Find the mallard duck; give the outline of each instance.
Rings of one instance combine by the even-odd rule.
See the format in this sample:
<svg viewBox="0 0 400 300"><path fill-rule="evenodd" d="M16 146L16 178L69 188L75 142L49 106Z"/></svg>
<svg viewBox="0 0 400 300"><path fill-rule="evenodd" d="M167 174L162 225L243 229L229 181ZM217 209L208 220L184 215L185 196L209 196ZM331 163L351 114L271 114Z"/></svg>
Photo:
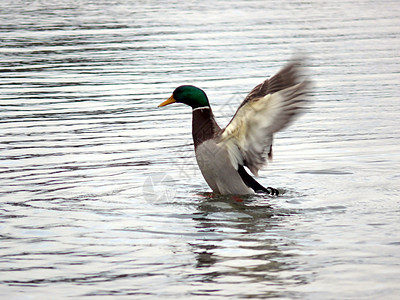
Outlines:
<svg viewBox="0 0 400 300"><path fill-rule="evenodd" d="M223 130L216 122L207 95L202 89L191 85L182 85L175 89L170 97L159 105L159 108L176 102L186 104L192 108L192 134L197 162L204 178L214 193L225 194L252 194L259 192L275 195L279 194L277 189L270 187L266 188L259 183L246 171L245 166L257 177L259 169L266 165L268 160L272 160L272 146L274 133L288 126L301 111L305 105L309 82L302 79L301 68L301 61L297 60L289 63L275 75L256 86L246 97L237 110L229 124Z"/></svg>

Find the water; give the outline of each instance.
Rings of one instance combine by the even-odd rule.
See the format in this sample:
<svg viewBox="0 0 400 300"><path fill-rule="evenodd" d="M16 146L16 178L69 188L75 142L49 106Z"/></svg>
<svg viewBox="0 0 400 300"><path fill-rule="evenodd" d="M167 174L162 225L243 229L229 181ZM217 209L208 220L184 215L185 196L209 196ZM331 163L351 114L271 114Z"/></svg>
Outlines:
<svg viewBox="0 0 400 300"><path fill-rule="evenodd" d="M226 299L245 298L306 299L398 299L400 295L400 174L399 92L400 72L400 4L396 1L207 1L71 1L13 1L0 3L0 66L2 78L0 85L0 213L0 297L6 299L79 299ZM308 54L308 72L314 83L310 110L291 127L276 136L273 163L260 173L260 183L281 189L282 196L223 197L212 195L197 168L192 147L190 109L179 105L157 108L179 84L196 84L207 91L219 124L226 125L241 100L251 88L279 69L294 53Z"/></svg>

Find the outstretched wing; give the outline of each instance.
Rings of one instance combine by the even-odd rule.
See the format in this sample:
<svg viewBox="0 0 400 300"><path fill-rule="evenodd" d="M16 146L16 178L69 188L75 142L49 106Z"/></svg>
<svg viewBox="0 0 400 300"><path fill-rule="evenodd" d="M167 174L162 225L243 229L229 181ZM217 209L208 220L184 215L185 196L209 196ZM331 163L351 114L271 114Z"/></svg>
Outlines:
<svg viewBox="0 0 400 300"><path fill-rule="evenodd" d="M309 85L309 81L301 81L300 62L294 62L289 64L275 75L257 86L252 90L242 103L229 124L223 131L220 138L220 143L224 144L229 153L232 164L238 169L239 165L246 165L254 175L258 175L258 170L267 163L267 157L272 159L272 148L273 134L289 125L296 115L300 113L305 104L305 98Z"/></svg>

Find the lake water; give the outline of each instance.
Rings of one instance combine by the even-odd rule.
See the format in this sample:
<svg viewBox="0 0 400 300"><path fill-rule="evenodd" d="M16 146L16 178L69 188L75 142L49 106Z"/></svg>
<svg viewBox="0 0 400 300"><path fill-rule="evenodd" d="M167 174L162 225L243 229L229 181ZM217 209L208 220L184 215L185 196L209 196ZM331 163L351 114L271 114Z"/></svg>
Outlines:
<svg viewBox="0 0 400 300"><path fill-rule="evenodd" d="M95 0L34 1L6 0L0 2L0 187L0 299L237 299L241 298L308 299L399 299L400 295L400 58L400 5L398 1L288 1L151 1ZM179 84L194 84L206 90L220 126L227 124L240 102L253 87L277 71L294 55L299 53L307 55L307 71L314 83L309 110L293 126L276 135L273 163L260 172L259 182L280 189L281 196L224 197L212 195L196 164L191 137L191 110L183 104L157 108Z"/></svg>

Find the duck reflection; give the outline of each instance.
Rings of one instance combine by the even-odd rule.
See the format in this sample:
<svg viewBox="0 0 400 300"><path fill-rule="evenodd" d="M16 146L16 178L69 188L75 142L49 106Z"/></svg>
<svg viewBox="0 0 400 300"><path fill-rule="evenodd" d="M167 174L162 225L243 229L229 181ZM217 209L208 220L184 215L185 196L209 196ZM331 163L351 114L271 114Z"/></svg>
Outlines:
<svg viewBox="0 0 400 300"><path fill-rule="evenodd" d="M250 283L257 284L258 288L252 287L256 289L268 287L266 296L271 296L271 286L289 283L298 285L308 282L296 269L296 255L289 252L288 248L293 249L295 242L279 234L284 230L281 223L284 218L288 216L293 212L274 209L268 203L268 199L257 196L223 196L210 193L201 195L205 198L198 206L198 210L192 217L197 223L198 238L190 243L197 258L196 267L203 282L224 282L226 278L227 283L248 281ZM251 296L255 290L250 291L246 296ZM260 297L260 290L256 293Z"/></svg>

